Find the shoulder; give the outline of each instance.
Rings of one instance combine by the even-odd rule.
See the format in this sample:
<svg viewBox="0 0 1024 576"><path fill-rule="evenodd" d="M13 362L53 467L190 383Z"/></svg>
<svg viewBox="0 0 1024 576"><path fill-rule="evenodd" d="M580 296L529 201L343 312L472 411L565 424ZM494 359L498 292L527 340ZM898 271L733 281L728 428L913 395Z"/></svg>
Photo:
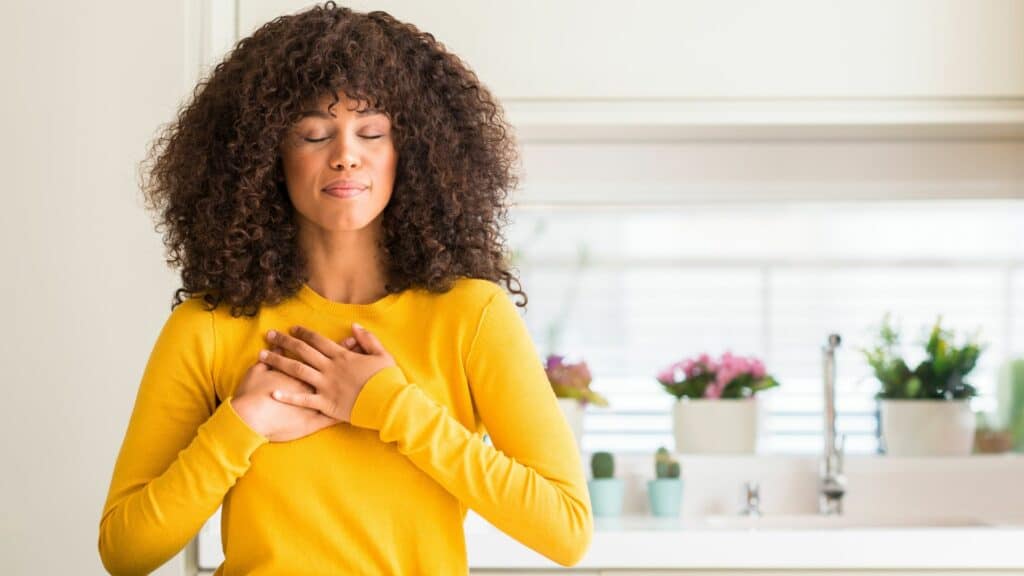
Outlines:
<svg viewBox="0 0 1024 576"><path fill-rule="evenodd" d="M493 281L475 278L459 278L455 282L451 290L446 293L447 298L456 303L479 309L485 307L494 299L505 293L502 287Z"/></svg>
<svg viewBox="0 0 1024 576"><path fill-rule="evenodd" d="M500 305L508 301L511 305L511 300L501 285L496 282L475 278L459 278L449 291L436 295L439 303L450 310L457 311L463 315L478 316L487 308L493 306L496 302Z"/></svg>
<svg viewBox="0 0 1024 576"><path fill-rule="evenodd" d="M504 289L495 282L483 279L462 277L457 279L448 291L441 293L432 293L426 296L430 301L430 305L421 309L429 308L447 318L473 323L478 322L487 310L496 306L500 307L507 303L510 307L514 306Z"/></svg>
<svg viewBox="0 0 1024 576"><path fill-rule="evenodd" d="M209 306L201 297L192 297L184 301L173 308L167 320L166 329L183 330L194 333L199 332L210 332L213 328L213 318L215 311L208 310Z"/></svg>

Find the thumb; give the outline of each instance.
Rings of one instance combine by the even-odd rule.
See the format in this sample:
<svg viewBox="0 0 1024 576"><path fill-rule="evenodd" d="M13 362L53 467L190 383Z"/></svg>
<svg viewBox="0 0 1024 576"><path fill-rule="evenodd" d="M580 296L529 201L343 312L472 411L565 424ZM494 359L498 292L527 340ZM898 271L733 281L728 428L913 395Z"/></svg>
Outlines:
<svg viewBox="0 0 1024 576"><path fill-rule="evenodd" d="M378 354L384 352L383 347L375 336L358 323L353 323L353 334L357 341L363 349L365 351L370 354Z"/></svg>

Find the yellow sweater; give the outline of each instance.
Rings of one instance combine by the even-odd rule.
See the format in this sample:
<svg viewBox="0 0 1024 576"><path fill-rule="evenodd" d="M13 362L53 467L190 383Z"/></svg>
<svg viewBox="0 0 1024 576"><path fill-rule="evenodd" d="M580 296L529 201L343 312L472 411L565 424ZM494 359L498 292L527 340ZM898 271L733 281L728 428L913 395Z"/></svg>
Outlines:
<svg viewBox="0 0 1024 576"><path fill-rule="evenodd" d="M493 282L463 278L445 295L412 288L366 305L331 302L305 285L295 296L273 307L265 306L255 318L232 318L225 306L207 312L198 298L175 307L158 336L142 378L100 522L99 549L104 566L113 574L146 574L164 563L190 541L221 503L224 560L217 575L467 574L463 521L468 507L528 547L565 566L577 563L589 546L593 525L589 498L577 449L524 324L508 296ZM338 342L350 335L353 320L375 334L399 365L375 373L358 396L349 423L340 423L293 442L271 443L244 423L227 400L266 344L265 333L301 324ZM494 446L481 438L485 429Z"/></svg>

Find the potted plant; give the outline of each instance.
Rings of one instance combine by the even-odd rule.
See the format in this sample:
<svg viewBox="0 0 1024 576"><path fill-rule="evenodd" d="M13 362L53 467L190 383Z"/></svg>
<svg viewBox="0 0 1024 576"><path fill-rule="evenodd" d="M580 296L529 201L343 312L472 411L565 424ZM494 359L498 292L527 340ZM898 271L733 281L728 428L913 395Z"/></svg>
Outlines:
<svg viewBox="0 0 1024 576"><path fill-rule="evenodd" d="M934 324L924 345L922 360L912 370L901 354L900 335L887 314L883 319L875 345L862 351L881 387L876 396L880 407L882 441L887 454L899 456L969 455L972 450L977 421L970 408L970 400L978 392L964 379L974 368L983 349L975 336L964 338L961 345L955 345L954 332L941 328L941 316Z"/></svg>
<svg viewBox="0 0 1024 576"><path fill-rule="evenodd" d="M587 404L592 404L604 407L608 405L607 400L595 391L590 389L592 378L589 368L585 362L567 363L562 355L549 355L545 362L545 371L563 412L573 432L578 447L581 447L583 416Z"/></svg>
<svg viewBox="0 0 1024 576"><path fill-rule="evenodd" d="M622 480L614 477L614 456L608 452L595 452L591 458L592 479L588 480L588 490L590 494L592 509L595 517L615 517L621 515L623 505L624 487Z"/></svg>
<svg viewBox="0 0 1024 576"><path fill-rule="evenodd" d="M676 453L755 453L759 427L759 409L755 394L761 391L778 386L778 381L766 373L763 363L757 358L736 356L726 351L717 361L704 354L672 364L660 371L657 378L664 390L677 398L672 415Z"/></svg>
<svg viewBox="0 0 1024 576"><path fill-rule="evenodd" d="M655 479L648 481L648 497L652 514L659 517L678 517L680 510L682 491L682 481L680 477L680 466L665 447L660 447L655 454Z"/></svg>

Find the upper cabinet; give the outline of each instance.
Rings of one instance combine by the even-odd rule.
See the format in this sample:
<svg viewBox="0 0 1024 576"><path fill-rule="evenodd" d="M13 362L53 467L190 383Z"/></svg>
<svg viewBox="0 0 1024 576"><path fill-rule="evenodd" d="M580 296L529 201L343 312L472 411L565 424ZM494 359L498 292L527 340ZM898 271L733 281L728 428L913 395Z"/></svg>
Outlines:
<svg viewBox="0 0 1024 576"><path fill-rule="evenodd" d="M624 128L639 136L768 128L804 131L840 126L880 131L916 129L918 134L980 131L987 135L1018 135L1024 125L1024 2L1017 0L645 0L628 3L608 0L383 0L342 2L360 11L384 10L429 32L465 60L505 104L511 119L533 137L598 132ZM310 2L289 0L238 1L237 34L247 35L271 18L304 9Z"/></svg>

